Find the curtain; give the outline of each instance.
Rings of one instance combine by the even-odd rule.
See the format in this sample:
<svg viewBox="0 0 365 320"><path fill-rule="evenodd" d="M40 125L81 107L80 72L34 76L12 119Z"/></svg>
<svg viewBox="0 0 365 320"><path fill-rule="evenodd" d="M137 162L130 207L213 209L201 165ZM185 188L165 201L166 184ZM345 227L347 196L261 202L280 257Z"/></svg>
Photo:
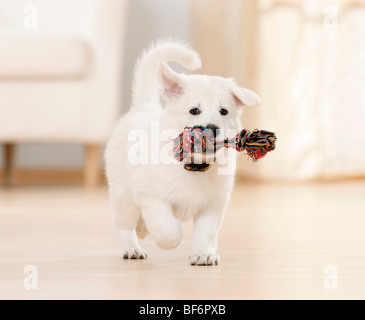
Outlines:
<svg viewBox="0 0 365 320"><path fill-rule="evenodd" d="M365 41L365 7L345 7L346 1L280 1L281 5L273 7L279 1L269 0L264 1L236 0L223 1L213 0L196 0L192 1L193 34L194 44L202 55L204 73L235 77L240 85L254 90L262 97L262 106L244 109L242 121L244 126L250 129L258 128L274 131L278 134L277 149L255 164L246 161L246 157L239 155L239 175L255 179L294 180L365 176Z"/></svg>

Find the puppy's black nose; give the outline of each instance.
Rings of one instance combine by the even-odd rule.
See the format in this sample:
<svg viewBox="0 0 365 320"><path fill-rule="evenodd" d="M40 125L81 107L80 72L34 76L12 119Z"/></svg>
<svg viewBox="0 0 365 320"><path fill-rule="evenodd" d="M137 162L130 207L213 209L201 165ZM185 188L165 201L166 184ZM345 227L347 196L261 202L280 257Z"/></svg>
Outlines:
<svg viewBox="0 0 365 320"><path fill-rule="evenodd" d="M209 124L205 127L208 129L212 130L214 137L216 137L218 133L219 128L217 128L219 127L213 124Z"/></svg>

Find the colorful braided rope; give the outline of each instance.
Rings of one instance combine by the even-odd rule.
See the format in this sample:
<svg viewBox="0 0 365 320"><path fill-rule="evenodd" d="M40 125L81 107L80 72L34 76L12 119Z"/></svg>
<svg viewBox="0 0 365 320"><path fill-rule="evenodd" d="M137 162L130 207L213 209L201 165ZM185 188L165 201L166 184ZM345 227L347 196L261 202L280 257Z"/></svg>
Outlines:
<svg viewBox="0 0 365 320"><path fill-rule="evenodd" d="M275 133L263 130L254 130L252 133L248 130L244 129L232 139L227 139L223 141L215 141L215 139L212 131L202 126L196 126L192 127L185 127L184 129L177 138L173 139L173 150L174 158L179 161L183 161L188 154L214 152L224 147L229 148L235 148L238 152L245 151L249 157L256 161L264 157L269 152L275 150L275 143L277 139Z"/></svg>

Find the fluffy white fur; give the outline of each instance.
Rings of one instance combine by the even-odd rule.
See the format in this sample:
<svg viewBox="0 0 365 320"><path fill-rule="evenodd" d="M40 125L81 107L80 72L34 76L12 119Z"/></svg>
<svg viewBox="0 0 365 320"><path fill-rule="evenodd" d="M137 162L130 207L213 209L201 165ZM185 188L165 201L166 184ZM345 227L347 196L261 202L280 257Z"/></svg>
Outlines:
<svg viewBox="0 0 365 320"><path fill-rule="evenodd" d="M152 121L158 121L160 133L166 129L173 129L178 134L186 126L215 124L220 130L217 139L223 139L227 129L235 129L237 132L242 129L239 118L242 105L255 105L259 103L259 97L250 90L238 87L234 80L215 76L177 74L165 62L176 61L189 69L195 69L201 66L199 55L185 44L168 41L157 43L144 53L137 64L133 86L133 101L129 112L121 118L108 143L105 154L107 175L110 191L111 206L115 230L121 250L121 255L125 258L146 258L147 254L138 243L138 237L142 238L149 233L160 248L173 249L181 242L182 232L179 221L193 218L195 223L191 254L189 260L192 265L213 265L219 263L219 256L216 251L218 231L233 187L236 158L235 152L219 151L213 158L205 157L204 161L215 161L207 172L192 172L185 170L182 163L132 164L129 157L130 148L137 143L128 138L131 130L138 128L143 129L149 138ZM227 165L219 163L220 157L228 157L232 169L229 174L219 174L219 168ZM150 153L158 152L167 146L171 148L171 142L167 141L151 147ZM189 111L196 106L201 111L199 115L192 115ZM223 107L228 110L228 114L224 116L219 112ZM164 98L165 104L160 102L160 95Z"/></svg>

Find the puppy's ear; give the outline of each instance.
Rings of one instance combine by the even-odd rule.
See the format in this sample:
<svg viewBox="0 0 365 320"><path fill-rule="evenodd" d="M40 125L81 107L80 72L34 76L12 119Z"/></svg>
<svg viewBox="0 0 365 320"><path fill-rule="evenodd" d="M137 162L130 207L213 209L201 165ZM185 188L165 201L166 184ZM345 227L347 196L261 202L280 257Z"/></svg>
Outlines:
<svg viewBox="0 0 365 320"><path fill-rule="evenodd" d="M250 106L254 106L260 104L261 104L261 100L259 96L251 90L244 88L237 87L232 90L232 95L234 100L237 105L242 106L246 106L244 105Z"/></svg>
<svg viewBox="0 0 365 320"><path fill-rule="evenodd" d="M162 96L166 101L175 99L181 96L184 92L183 83L183 79L181 75L175 72L165 63L160 63L158 75L159 80L161 84L161 91Z"/></svg>

